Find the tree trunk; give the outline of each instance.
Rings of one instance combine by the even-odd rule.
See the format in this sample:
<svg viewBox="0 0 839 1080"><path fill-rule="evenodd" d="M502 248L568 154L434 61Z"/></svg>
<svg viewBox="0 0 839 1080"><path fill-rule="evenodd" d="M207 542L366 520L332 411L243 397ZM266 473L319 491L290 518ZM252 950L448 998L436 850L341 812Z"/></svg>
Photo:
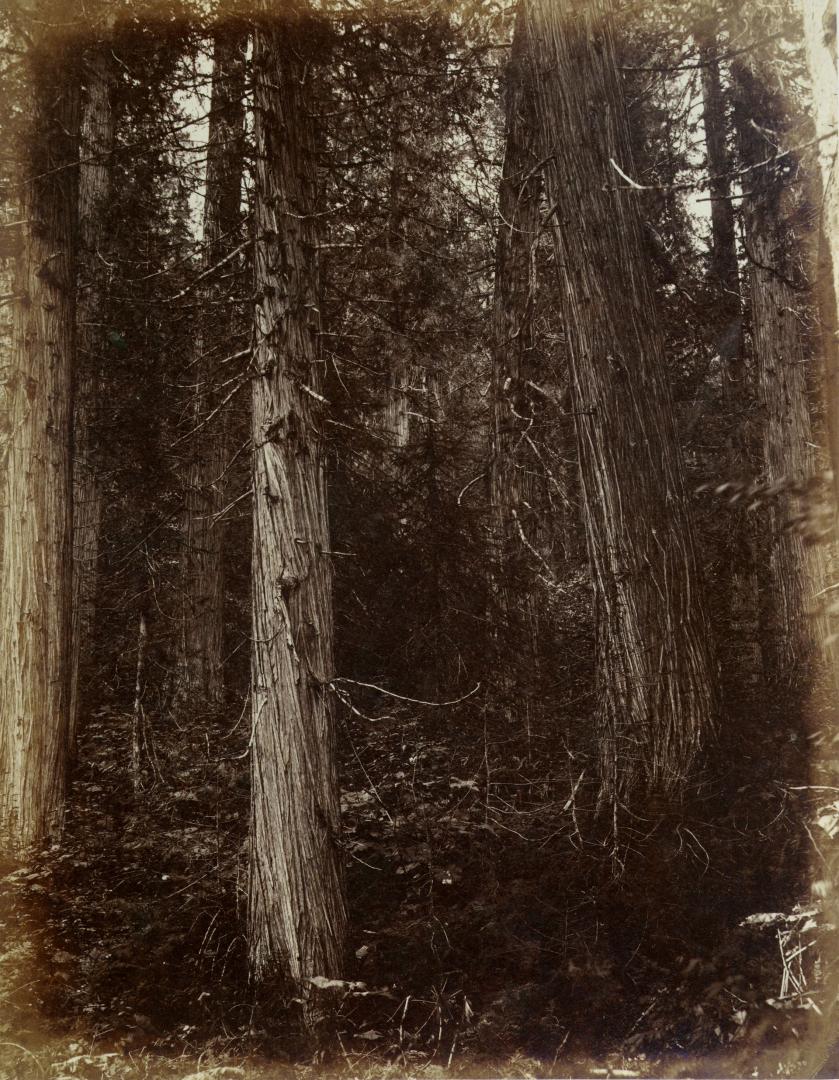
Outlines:
<svg viewBox="0 0 839 1080"><path fill-rule="evenodd" d="M570 0L560 8L550 0L528 0L525 6L541 142L561 285L560 294L569 343L585 517L597 623L598 701L602 793L616 814L618 805L635 786L670 794L681 790L697 750L713 723L713 671L708 624L703 611L664 355L643 248L638 195L628 189L611 162L631 175L633 167L628 123L614 52L608 5L601 0Z"/></svg>
<svg viewBox="0 0 839 1080"><path fill-rule="evenodd" d="M72 587L71 417L74 348L75 226L77 199L78 80L70 45L41 38L30 46L26 61L22 108L30 123L21 155L22 248L16 275L13 343L7 380L4 443L6 462L0 499L6 513L0 590L0 841L11 849L25 849L59 828L65 782L69 720L70 622Z"/></svg>
<svg viewBox="0 0 839 1080"><path fill-rule="evenodd" d="M730 400L736 403L738 390L742 388L744 375L743 326L734 214L729 176L731 165L727 144L728 123L726 116L726 103L721 83L716 41L707 34L699 34L703 100L703 118L707 155L707 168L710 178L712 244L710 268L710 277L718 289L719 330L718 342L723 380Z"/></svg>
<svg viewBox="0 0 839 1080"><path fill-rule="evenodd" d="M525 71L526 43L522 14L518 14L510 59L505 74L505 151L499 192L499 222L496 246L494 287L489 490L491 511L491 530L494 559L493 594L502 620L510 615L512 602L508 578L516 552L523 548L519 535L523 505L529 501L526 438L532 425L532 395L527 384L533 379L534 331L532 317L536 283L535 252L539 234L541 173L535 148L536 130L532 87Z"/></svg>
<svg viewBox="0 0 839 1080"><path fill-rule="evenodd" d="M190 412L192 431L184 497L182 575L183 599L178 665L178 700L194 705L219 705L223 692L224 574L222 544L223 529L216 521L225 504L224 474L227 456L227 420L221 404L227 390L220 387L226 372L218 369L219 351L231 337L219 328L220 321L228 329L231 304L229 289L209 275L198 293L199 315L189 379L196 383ZM234 25L225 25L215 32L204 207L202 273L217 265L238 246L243 148L245 32Z"/></svg>
<svg viewBox="0 0 839 1080"><path fill-rule="evenodd" d="M111 194L114 123L111 94L113 76L110 44L95 45L85 54L86 91L82 101L79 179L79 228L77 322L78 369L74 400L73 477L73 588L70 723L70 748L74 745L78 725L80 665L86 653L95 614L97 570L102 494L96 455L95 434L105 343L108 266L104 253L107 245L107 216Z"/></svg>
<svg viewBox="0 0 839 1080"><path fill-rule="evenodd" d="M405 308L406 241L402 200L406 167L398 116L392 116L392 125L387 249L391 276L390 301L388 319L391 329L386 377L387 381L384 414L384 432L390 454L396 453L391 464L398 476L400 463L399 452L409 446L411 431L410 415L411 407L410 393L414 376L414 367L407 355Z"/></svg>
<svg viewBox="0 0 839 1080"><path fill-rule="evenodd" d="M286 7L283 19L262 20L254 39L256 170L255 189L256 245L255 371L253 389L254 497L252 706L253 718L249 952L255 978L276 984L304 1002L304 1022L311 1028L318 1022L318 995L309 979L341 975L345 927L334 731L329 686L332 675L331 573L320 423L322 368L319 346L319 301L316 180L310 98L313 65L306 62L311 20L304 3Z"/></svg>
<svg viewBox="0 0 839 1080"><path fill-rule="evenodd" d="M839 91L837 87L837 29L835 0L801 0L805 47L812 86L812 113L818 146L819 169L822 187L819 261L817 282L819 310L822 334L821 345L825 375L825 404L836 500L839 505L839 179L836 174L839 161Z"/></svg>
<svg viewBox="0 0 839 1080"><path fill-rule="evenodd" d="M782 124L782 105L777 94L742 63L735 66L735 117L741 161L750 170L742 210L757 390L763 425L763 459L766 481L776 494L769 512L770 527L767 539L768 576L764 617L767 674L772 680L791 685L803 685L822 633L810 610L824 579L823 557L820 547L806 548L800 531L793 526L802 508L801 488L817 469L806 374L806 361L801 324L801 292L804 286L800 255L788 218L792 208L792 193L774 160L776 143L764 133Z"/></svg>
<svg viewBox="0 0 839 1080"><path fill-rule="evenodd" d="M734 211L729 178L732 166L728 145L729 126L726 96L721 83L717 41L713 28L702 27L697 34L702 67L703 117L711 200L711 256L709 268L710 283L716 294L717 340L722 388L722 406L728 418L727 460L723 464L726 481L738 481L753 472L754 450L749 435L749 419L755 408L745 362L743 314ZM729 512L724 561L725 588L729 606L730 633L737 649L744 653L737 669L748 671L753 682L759 675L757 563L753 519L741 504Z"/></svg>

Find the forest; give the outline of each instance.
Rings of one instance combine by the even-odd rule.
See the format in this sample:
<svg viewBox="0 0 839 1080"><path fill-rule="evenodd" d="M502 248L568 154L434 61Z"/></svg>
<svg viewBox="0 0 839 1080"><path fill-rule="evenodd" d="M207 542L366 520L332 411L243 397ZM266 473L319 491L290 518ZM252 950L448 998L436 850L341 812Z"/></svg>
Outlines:
<svg viewBox="0 0 839 1080"><path fill-rule="evenodd" d="M314 1080L318 1077L839 1077L839 149L834 0L0 0L0 1077L12 1080Z"/></svg>

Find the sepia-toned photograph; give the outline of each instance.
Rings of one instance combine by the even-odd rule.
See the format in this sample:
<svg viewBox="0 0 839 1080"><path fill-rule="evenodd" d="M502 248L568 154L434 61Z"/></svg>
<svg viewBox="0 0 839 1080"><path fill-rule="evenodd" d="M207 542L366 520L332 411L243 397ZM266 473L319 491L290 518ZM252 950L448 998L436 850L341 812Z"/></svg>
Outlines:
<svg viewBox="0 0 839 1080"><path fill-rule="evenodd" d="M835 0L0 0L0 1080L369 1080L839 1077L839 97Z"/></svg>

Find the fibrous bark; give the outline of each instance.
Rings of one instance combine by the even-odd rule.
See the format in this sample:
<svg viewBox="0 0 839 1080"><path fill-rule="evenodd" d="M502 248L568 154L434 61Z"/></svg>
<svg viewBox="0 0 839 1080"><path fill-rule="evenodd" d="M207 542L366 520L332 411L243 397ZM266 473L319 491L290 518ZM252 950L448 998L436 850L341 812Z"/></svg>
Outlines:
<svg viewBox="0 0 839 1080"><path fill-rule="evenodd" d="M697 750L713 723L713 674L707 621L703 612L664 354L642 242L639 204L611 163L632 176L630 135L614 51L609 9L604 0L571 0L560 7L549 0L528 0L525 8L541 142L561 286L560 295L569 343L586 529L596 608L598 676L598 716L602 789L613 807L636 785L671 793L683 786Z"/></svg>
<svg viewBox="0 0 839 1080"><path fill-rule="evenodd" d="M817 143L821 189L820 252L817 282L819 313L822 326L821 344L825 376L825 397L829 443L834 477L834 493L839 504L839 174L839 86L837 72L837 17L835 0L801 0L805 47L811 83L812 116Z"/></svg>
<svg viewBox="0 0 839 1080"><path fill-rule="evenodd" d="M321 382L316 180L310 98L313 66L306 62L310 18L304 4L286 5L282 19L260 22L254 40L256 170L255 212L256 224L255 261L256 290L253 401L253 498L254 502L252 703L253 717L249 952L256 979L280 982L305 1002L306 1023L316 1022L312 977L337 977L342 969L345 927L333 721L328 685L332 677L331 573L320 418Z"/></svg>
<svg viewBox="0 0 839 1080"><path fill-rule="evenodd" d="M27 51L22 107L28 128L20 156L21 179L22 241L15 282L14 342L7 375L2 504L5 518L2 568L0 580L0 841L10 848L27 848L59 827L65 782L69 725L70 620L72 587L71 417L74 351L75 223L76 219L79 95L72 46L38 33ZM39 9L39 27L49 25L49 13Z"/></svg>
<svg viewBox="0 0 839 1080"><path fill-rule="evenodd" d="M184 496L182 575L183 600L178 669L178 697L181 702L219 704L223 691L224 576L222 530L217 519L224 506L227 427L221 385L225 372L218 369L218 339L229 341L228 334L219 335L219 322L229 325L231 303L228 290L210 273L198 292L199 315L189 379L196 384L190 411L192 430ZM237 248L241 195L245 32L234 24L220 25L215 34L207 156L201 273L211 271Z"/></svg>
<svg viewBox="0 0 839 1080"><path fill-rule="evenodd" d="M85 53L85 91L82 98L79 179L79 226L77 324L78 365L74 400L73 475L73 591L70 726L70 740L72 748L78 724L80 665L90 639L95 610L102 490L97 460L95 430L106 343L106 301L108 280L107 239L107 219L112 187L112 155L114 139L114 119L112 103L113 62L109 42L91 46Z"/></svg>
<svg viewBox="0 0 839 1080"><path fill-rule="evenodd" d="M741 161L749 172L742 213L751 316L751 331L763 435L763 464L767 483L777 496L769 511L770 528L767 540L769 571L765 594L764 625L768 674L783 683L802 684L823 633L812 613L813 601L824 581L823 557L820 547L806 548L800 530L791 527L800 511L801 490L817 469L806 372L807 368L801 317L802 294L804 287L800 247L790 221L794 197L776 157L776 142L765 133L780 127L783 108L777 92L742 62L735 65L735 117Z"/></svg>
<svg viewBox="0 0 839 1080"><path fill-rule="evenodd" d="M714 291L717 345L722 389L722 405L728 419L727 458L722 464L726 481L738 481L751 472L754 450L749 436L751 415L754 411L754 397L745 362L743 308L737 246L736 225L730 176L733 168L729 146L729 99L722 83L719 59L719 44L713 27L704 24L697 31L702 76L703 118L711 203L711 246L708 283ZM729 513L723 570L732 632L738 647L746 651L743 661L752 678L757 676L753 658L758 655L758 601L753 517L749 515L744 504L740 504Z"/></svg>
<svg viewBox="0 0 839 1080"><path fill-rule="evenodd" d="M523 546L518 534L522 508L529 497L527 439L532 423L532 394L527 383L532 382L534 341L533 310L536 281L535 253L540 227L541 172L536 151L536 126L532 87L526 69L525 28L520 14L515 29L511 55L505 74L505 149L499 193L499 223L496 243L493 322L491 404L492 412L489 485L494 555L494 594L502 616L509 613L511 599L506 579L513 554Z"/></svg>

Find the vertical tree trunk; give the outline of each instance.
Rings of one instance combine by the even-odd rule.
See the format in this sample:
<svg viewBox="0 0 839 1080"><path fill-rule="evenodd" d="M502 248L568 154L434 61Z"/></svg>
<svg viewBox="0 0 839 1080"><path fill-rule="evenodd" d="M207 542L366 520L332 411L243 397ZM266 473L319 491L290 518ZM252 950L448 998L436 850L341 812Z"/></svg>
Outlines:
<svg viewBox="0 0 839 1080"><path fill-rule="evenodd" d="M391 277L390 301L388 319L391 329L386 377L387 381L384 415L384 434L391 452L396 452L394 465L398 474L399 457L398 452L409 446L411 429L410 418L410 392L415 369L406 354L405 313L404 295L405 280L406 240L404 232L403 195L404 173L406 168L398 115L392 119L391 157L389 193L389 213L387 247Z"/></svg>
<svg viewBox="0 0 839 1080"><path fill-rule="evenodd" d="M739 480L752 472L751 464L755 456L748 434L748 420L754 406L745 360L743 316L734 209L732 202L730 175L732 164L728 146L729 125L726 95L722 87L716 36L713 28L702 27L697 34L702 75L703 117L711 200L711 253L709 277L716 294L717 339L722 385L722 405L728 417L727 459L723 464L727 480ZM724 569L732 636L738 649L749 651L742 661L753 680L759 672L758 599L753 521L742 506L730 512Z"/></svg>
<svg viewBox="0 0 839 1080"><path fill-rule="evenodd" d="M502 618L510 614L511 599L507 579L514 553L522 547L518 532L523 504L528 501L529 489L524 463L528 460L525 437L531 424L532 400L527 384L533 377L534 330L532 318L536 280L535 251L539 233L541 174L535 147L536 131L532 86L525 70L526 58L525 28L520 11L516 23L511 53L505 74L505 149L499 193L499 221L495 260L491 401L490 478L491 533L494 552L494 595Z"/></svg>
<svg viewBox="0 0 839 1080"><path fill-rule="evenodd" d="M801 0L805 47L811 82L812 113L818 145L819 168L822 187L819 260L817 286L822 336L821 344L825 376L825 396L828 433L836 499L839 505L839 177L837 171L839 160L839 88L837 81L837 21L835 0Z"/></svg>
<svg viewBox="0 0 839 1080"><path fill-rule="evenodd" d="M561 299L569 342L587 536L595 599L598 663L598 706L603 794L614 808L636 785L671 794L683 786L696 752L713 722L713 672L708 625L703 611L664 356L643 249L637 195L627 189L611 162L631 175L633 166L629 129L614 51L608 5L601 0L570 0L561 7L550 0L528 0L525 7L541 141L561 284Z"/></svg>
<svg viewBox="0 0 839 1080"><path fill-rule="evenodd" d="M703 118L707 156L707 167L710 177L712 245L710 268L710 276L718 290L719 329L718 344L724 383L731 401L737 404L737 392L742 388L744 375L743 326L734 214L729 176L731 165L727 144L728 124L726 114L726 102L721 83L716 39L706 33L699 33L703 102Z"/></svg>
<svg viewBox="0 0 839 1080"><path fill-rule="evenodd" d="M254 497L252 710L253 716L249 957L256 979L280 984L305 1003L305 1022L312 1027L318 1019L313 976L337 977L342 970L345 928L334 732L328 684L332 676L331 572L320 424L321 378L316 182L311 109L312 64L306 61L311 18L304 3L286 5L282 19L262 18L254 39L256 172L255 185L256 247L255 371L253 389Z"/></svg>
<svg viewBox="0 0 839 1080"><path fill-rule="evenodd" d="M7 408L3 441L6 460L0 499L6 515L0 588L0 841L10 848L26 848L59 827L65 782L69 723L70 619L72 588L71 415L74 344L75 228L77 191L78 81L70 45L41 37L30 46L26 62L23 113L29 120L26 142L21 151L22 250L17 268L13 343L6 387Z"/></svg>
<svg viewBox="0 0 839 1080"><path fill-rule="evenodd" d="M222 531L215 518L225 503L226 418L221 405L225 391L218 387L225 374L218 369L219 350L229 339L230 290L209 275L198 293L199 313L189 380L196 382L191 411L192 436L188 461L184 500L182 573L183 601L178 667L178 699L194 705L220 703L223 691L222 651L223 647L224 589ZM239 237L244 113L243 109L245 33L237 25L221 25L215 34L207 159L201 272L207 272L236 249Z"/></svg>
<svg viewBox="0 0 839 1080"><path fill-rule="evenodd" d="M79 178L79 227L77 325L78 366L74 400L73 479L73 588L70 723L70 747L74 744L78 724L80 664L87 648L95 612L99 535L102 493L96 457L95 435L97 404L100 391L105 335L106 300L108 268L105 253L107 242L107 216L111 194L114 121L111 97L113 74L109 43L92 46L85 55L86 90L82 100Z"/></svg>
<svg viewBox="0 0 839 1080"><path fill-rule="evenodd" d="M768 540L769 577L764 616L768 675L784 684L802 685L822 633L810 610L823 581L822 552L817 546L806 550L800 531L789 527L799 513L801 497L792 487L802 484L817 471L806 374L806 362L800 318L800 293L805 284L795 238L787 221L791 208L791 192L774 160L776 143L763 132L779 126L782 106L774 92L742 63L735 66L735 120L742 164L750 170L742 208L757 389L763 424L763 461L767 483L779 491L769 512L771 525Z"/></svg>

